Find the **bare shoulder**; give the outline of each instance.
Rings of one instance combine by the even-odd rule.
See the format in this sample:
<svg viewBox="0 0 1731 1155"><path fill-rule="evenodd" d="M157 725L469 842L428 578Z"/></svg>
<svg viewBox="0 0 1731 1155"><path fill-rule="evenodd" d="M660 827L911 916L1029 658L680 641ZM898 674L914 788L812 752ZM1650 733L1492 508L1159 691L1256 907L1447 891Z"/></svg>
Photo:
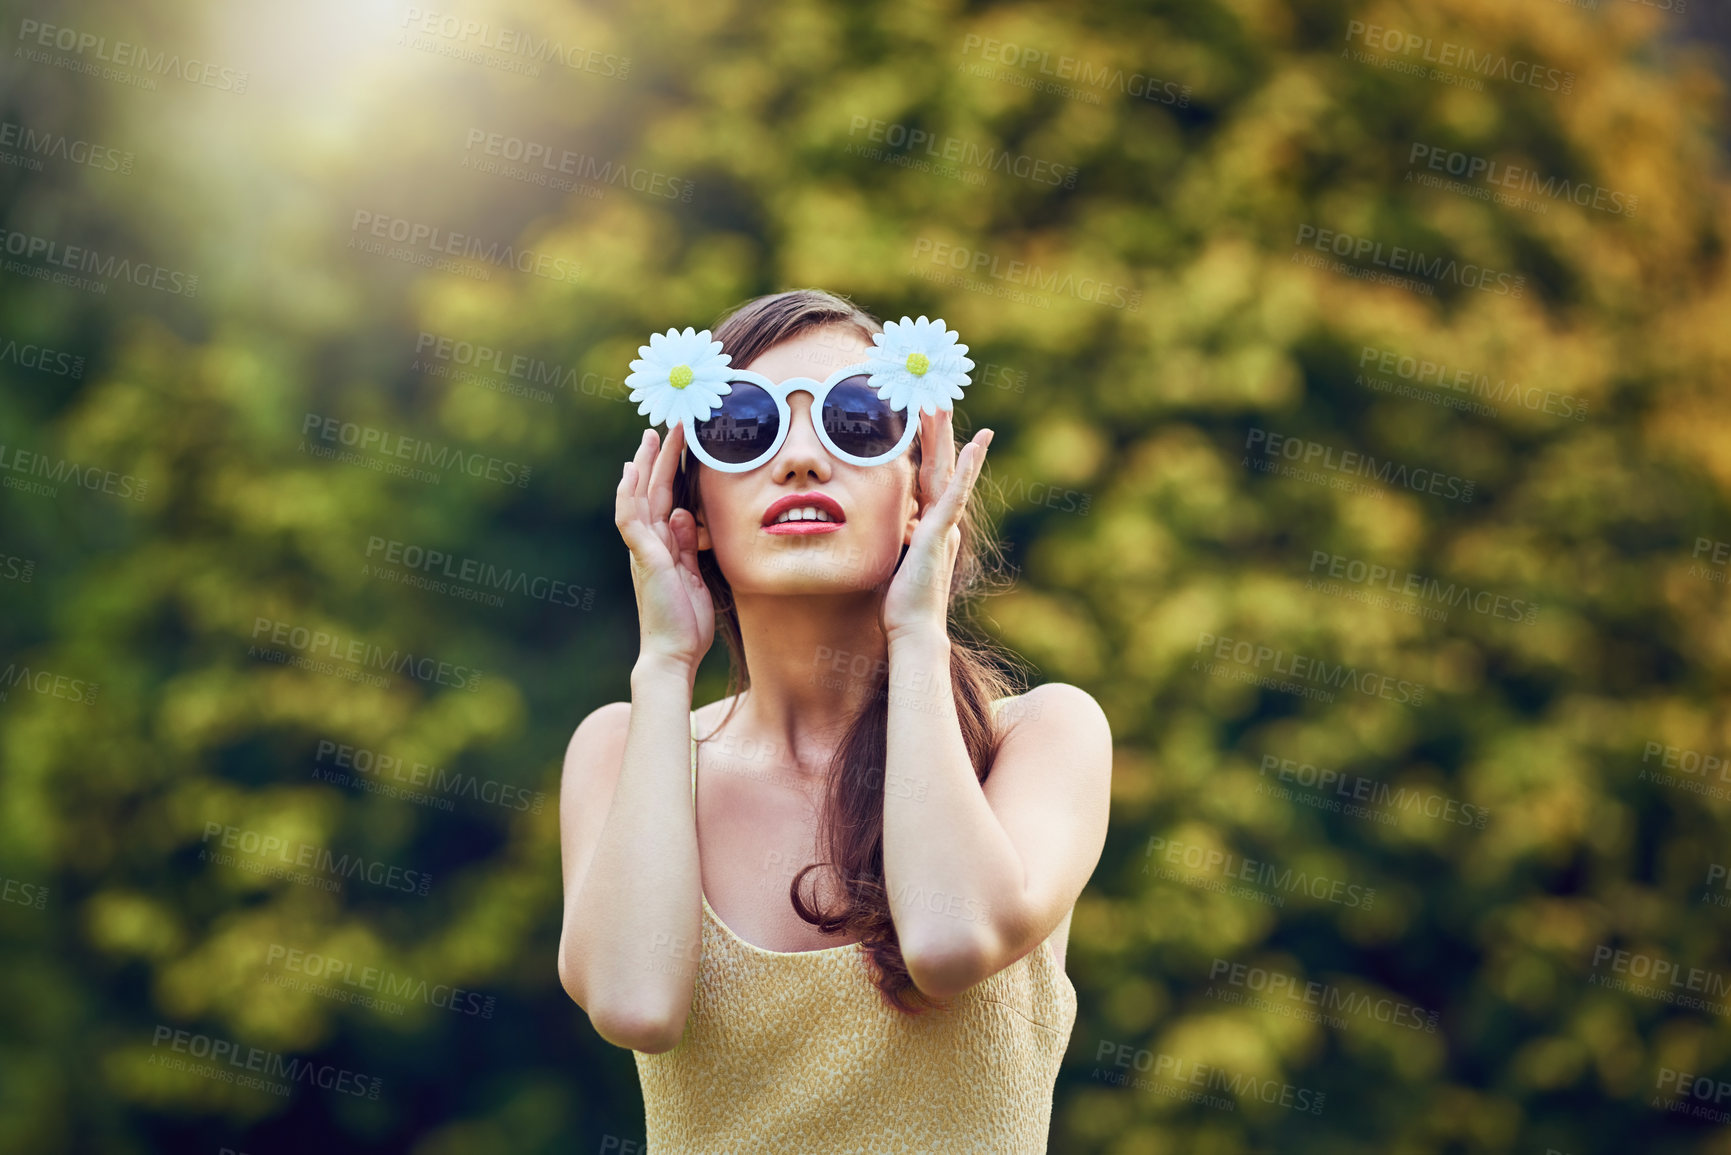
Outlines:
<svg viewBox="0 0 1731 1155"><path fill-rule="evenodd" d="M1070 683L1050 682L1032 688L1024 693L997 699L993 704L996 719L1004 731L1007 739L1013 735L1018 742L1051 740L1078 741L1090 744L1104 742L1109 749L1112 739L1109 719L1093 696L1083 689Z"/></svg>
<svg viewBox="0 0 1731 1155"><path fill-rule="evenodd" d="M621 770L630 713L630 702L613 702L595 709L579 722L567 744L560 780L559 811L562 871L567 898L578 890L592 859Z"/></svg>
<svg viewBox="0 0 1731 1155"><path fill-rule="evenodd" d="M1085 689L1055 681L994 702L994 713L1003 736L983 785L992 804L1034 807L1027 821L1044 823L1063 810L1078 806L1091 813L1097 825L1109 804L1113 754L1113 740L1109 720L1095 699Z"/></svg>
<svg viewBox="0 0 1731 1155"><path fill-rule="evenodd" d="M579 722L568 742L564 762L565 776L570 777L574 770L581 772L586 767L597 772L610 767L615 776L621 763L632 712L631 702L627 700L608 703L592 711ZM698 735L703 737L717 726L734 699L730 697L697 708L693 711Z"/></svg>
<svg viewBox="0 0 1731 1155"><path fill-rule="evenodd" d="M1085 689L1054 681L996 703L1003 736L982 789L1024 867L1026 896L1032 912L1026 920L1043 940L1065 922L1104 851L1110 820L1113 740L1109 719L1095 699Z"/></svg>
<svg viewBox="0 0 1731 1155"><path fill-rule="evenodd" d="M730 709L739 695L733 695L708 703L693 710L696 736L700 742L711 736L714 732L728 716Z"/></svg>
<svg viewBox="0 0 1731 1155"><path fill-rule="evenodd" d="M620 759L607 757L608 753L622 754L631 714L631 702L619 700L594 709L580 721L568 742L564 760L564 776L569 779L574 770L593 769L611 763L616 772Z"/></svg>

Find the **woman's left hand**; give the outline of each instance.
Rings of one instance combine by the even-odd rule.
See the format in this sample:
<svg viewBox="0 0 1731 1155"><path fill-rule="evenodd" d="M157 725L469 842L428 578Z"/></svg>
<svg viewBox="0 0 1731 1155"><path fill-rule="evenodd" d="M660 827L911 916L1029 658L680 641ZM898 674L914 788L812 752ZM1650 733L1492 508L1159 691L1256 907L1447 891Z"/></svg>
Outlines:
<svg viewBox="0 0 1731 1155"><path fill-rule="evenodd" d="M921 464L915 492L919 503L918 524L887 590L883 611L889 641L926 632L946 637L951 577L961 538L959 518L981 469L994 431L982 428L957 455L952 411L940 408L930 415L920 413Z"/></svg>

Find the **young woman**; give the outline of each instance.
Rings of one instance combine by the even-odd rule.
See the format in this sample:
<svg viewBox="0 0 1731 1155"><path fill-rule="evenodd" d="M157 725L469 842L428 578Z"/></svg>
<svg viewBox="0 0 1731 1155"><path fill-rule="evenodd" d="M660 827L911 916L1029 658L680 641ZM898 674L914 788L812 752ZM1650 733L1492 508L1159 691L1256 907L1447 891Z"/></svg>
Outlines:
<svg viewBox="0 0 1731 1155"><path fill-rule="evenodd" d="M642 637L629 700L598 708L577 726L565 755L560 804L565 907L557 970L601 1037L636 1054L652 1155L832 1152L1044 1152L1054 1084L1076 1015L1075 990L1062 968L1073 906L1100 857L1107 828L1111 743L1107 718L1086 691L1058 682L1015 695L983 648L951 634L951 616L984 579L972 493L992 432L983 429L957 455L950 408L973 365L940 321L885 325L839 296L805 289L751 300L709 333L669 332L642 349L633 396L669 434L646 431L616 490L616 524L629 551ZM692 712L694 676L719 627L732 659L731 696Z"/></svg>

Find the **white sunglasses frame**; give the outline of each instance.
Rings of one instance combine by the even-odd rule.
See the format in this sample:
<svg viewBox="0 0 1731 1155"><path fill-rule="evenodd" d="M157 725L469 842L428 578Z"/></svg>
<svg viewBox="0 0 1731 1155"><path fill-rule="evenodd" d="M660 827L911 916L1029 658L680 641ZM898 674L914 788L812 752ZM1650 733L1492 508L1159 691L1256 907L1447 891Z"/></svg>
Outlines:
<svg viewBox="0 0 1731 1155"><path fill-rule="evenodd" d="M875 466L889 463L906 452L919 432L918 405L907 405L891 410L907 416L903 435L895 447L875 457L865 458L843 451L831 440L820 419L824 402L835 386L853 377L864 376L871 386L870 363L859 363L836 370L821 382L813 378L794 376L777 383L763 375L747 370L727 370L728 382L742 382L757 385L772 397L776 404L780 419L778 432L771 446L754 461L737 464L718 462L703 449L696 434L696 419L688 413L683 420L686 448L705 465L720 472L735 473L748 472L767 464L784 445L792 425L791 409L786 400L794 392L803 390L812 394L811 421L818 438L829 452L841 460L857 466Z"/></svg>

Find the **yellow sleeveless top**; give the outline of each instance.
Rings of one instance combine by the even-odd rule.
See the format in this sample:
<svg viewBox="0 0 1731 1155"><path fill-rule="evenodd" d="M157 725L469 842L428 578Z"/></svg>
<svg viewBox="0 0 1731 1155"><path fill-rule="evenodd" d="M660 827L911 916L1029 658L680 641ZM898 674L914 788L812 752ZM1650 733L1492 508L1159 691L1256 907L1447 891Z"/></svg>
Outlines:
<svg viewBox="0 0 1731 1155"><path fill-rule="evenodd" d="M691 1009L680 1044L660 1055L634 1051L645 1105L648 1155L960 1155L1038 1155L1046 1151L1054 1084L1076 1018L1076 991L1046 943L954 998L948 1008L910 1017L885 1005L870 980L860 944L797 952L774 952L746 943L723 924L703 897L700 959ZM693 718L692 775L694 809L697 753Z"/></svg>

